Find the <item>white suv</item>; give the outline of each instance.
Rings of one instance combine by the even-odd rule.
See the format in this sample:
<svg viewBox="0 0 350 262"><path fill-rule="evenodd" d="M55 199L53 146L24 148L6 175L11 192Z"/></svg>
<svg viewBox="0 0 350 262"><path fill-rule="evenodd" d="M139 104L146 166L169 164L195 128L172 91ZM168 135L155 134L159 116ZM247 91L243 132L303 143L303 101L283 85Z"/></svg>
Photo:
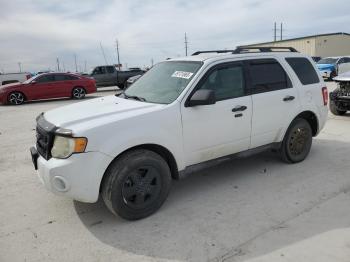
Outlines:
<svg viewBox="0 0 350 262"><path fill-rule="evenodd" d="M328 95L326 87L311 58L301 55L291 48L279 48L279 51L265 47L256 49L238 48L233 51L210 51L198 52L189 57L173 59L159 63L121 94L98 98L49 111L37 117L37 144L31 150L34 165L41 180L50 191L84 202L97 202L100 192L107 206L112 212L130 220L143 218L155 212L165 200L170 189L172 179L178 179L199 168L236 155L241 152L255 152L268 149L276 149L284 161L294 163L304 160L310 151L312 140L324 126L327 116Z"/></svg>

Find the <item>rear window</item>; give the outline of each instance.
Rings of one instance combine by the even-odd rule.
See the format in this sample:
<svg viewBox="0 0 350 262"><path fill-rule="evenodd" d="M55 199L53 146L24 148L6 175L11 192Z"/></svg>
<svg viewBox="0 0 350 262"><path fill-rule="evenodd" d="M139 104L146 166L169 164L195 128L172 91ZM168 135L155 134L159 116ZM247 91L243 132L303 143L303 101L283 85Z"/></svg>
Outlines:
<svg viewBox="0 0 350 262"><path fill-rule="evenodd" d="M291 86L290 80L282 67L276 60L272 59L260 59L258 60L254 60L250 61L250 74L252 85L252 90L253 94L273 91L283 89L290 88Z"/></svg>
<svg viewBox="0 0 350 262"><path fill-rule="evenodd" d="M315 70L310 61L306 58L302 58L298 57L299 58L285 58L288 63L292 68L298 77L300 81L303 85L307 85L312 84L319 83L319 78Z"/></svg>

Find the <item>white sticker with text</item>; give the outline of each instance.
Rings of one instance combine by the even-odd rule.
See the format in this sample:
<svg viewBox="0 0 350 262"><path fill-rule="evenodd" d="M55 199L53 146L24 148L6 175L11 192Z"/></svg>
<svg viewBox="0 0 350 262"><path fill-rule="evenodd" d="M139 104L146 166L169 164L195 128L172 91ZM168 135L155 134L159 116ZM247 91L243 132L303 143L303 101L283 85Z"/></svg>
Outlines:
<svg viewBox="0 0 350 262"><path fill-rule="evenodd" d="M175 71L172 75L172 77L182 78L187 79L192 78L190 77L194 74L190 72L179 71Z"/></svg>

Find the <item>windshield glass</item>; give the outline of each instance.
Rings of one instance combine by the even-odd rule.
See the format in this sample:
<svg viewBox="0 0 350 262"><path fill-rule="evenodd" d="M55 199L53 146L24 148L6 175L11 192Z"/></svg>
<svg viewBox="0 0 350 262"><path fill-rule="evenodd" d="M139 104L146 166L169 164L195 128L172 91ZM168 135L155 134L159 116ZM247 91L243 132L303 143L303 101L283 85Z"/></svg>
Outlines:
<svg viewBox="0 0 350 262"><path fill-rule="evenodd" d="M336 58L324 58L320 60L316 63L319 64L335 64L337 60Z"/></svg>
<svg viewBox="0 0 350 262"><path fill-rule="evenodd" d="M141 98L147 102L164 104L168 104L174 101L178 97L188 84L202 65L202 62L170 61L166 61L156 65L125 91L125 95L131 97L136 96Z"/></svg>
<svg viewBox="0 0 350 262"><path fill-rule="evenodd" d="M29 83L35 79L39 76L41 75L36 75L23 82L24 84L28 84Z"/></svg>

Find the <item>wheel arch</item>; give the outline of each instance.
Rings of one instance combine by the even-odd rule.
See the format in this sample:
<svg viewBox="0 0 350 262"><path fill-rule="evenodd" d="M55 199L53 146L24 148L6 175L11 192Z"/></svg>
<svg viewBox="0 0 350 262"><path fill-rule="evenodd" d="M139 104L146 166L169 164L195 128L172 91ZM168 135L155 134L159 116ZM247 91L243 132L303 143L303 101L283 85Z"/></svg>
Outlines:
<svg viewBox="0 0 350 262"><path fill-rule="evenodd" d="M315 136L318 134L319 128L319 121L316 114L313 112L308 110L300 113L293 119L293 121L298 118L300 118L304 119L310 124L312 131L312 135Z"/></svg>
<svg viewBox="0 0 350 262"><path fill-rule="evenodd" d="M166 147L156 144L139 144L141 145L134 146L127 149L118 154L115 158L111 161L106 170L108 169L108 168L114 161L127 152L137 149L145 149L156 153L163 157L164 159L167 163L170 169L172 179L177 180L179 180L179 177L178 166L174 156ZM105 178L105 174L103 174L100 185L100 193L101 191L101 186L103 185L103 181Z"/></svg>

